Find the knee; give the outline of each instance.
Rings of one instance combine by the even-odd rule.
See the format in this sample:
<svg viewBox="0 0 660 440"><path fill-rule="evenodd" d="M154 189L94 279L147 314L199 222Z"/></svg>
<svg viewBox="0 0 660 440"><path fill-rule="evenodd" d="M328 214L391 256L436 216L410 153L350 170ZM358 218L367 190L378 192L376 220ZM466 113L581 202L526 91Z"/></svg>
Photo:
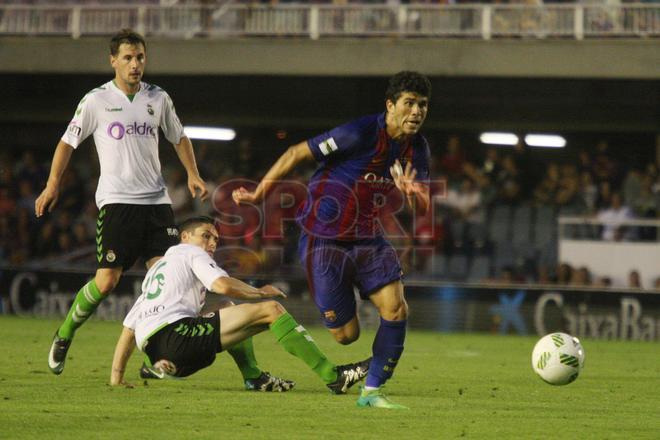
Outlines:
<svg viewBox="0 0 660 440"><path fill-rule="evenodd" d="M383 319L390 321L399 321L404 320L408 318L408 306L405 300L392 304L387 307L383 307L380 311L380 314Z"/></svg>
<svg viewBox="0 0 660 440"><path fill-rule="evenodd" d="M102 295L106 295L112 291L117 285L121 276L121 273L109 272L111 273L103 273L97 274L95 278L95 282L98 288Z"/></svg>
<svg viewBox="0 0 660 440"><path fill-rule="evenodd" d="M336 331L332 332L334 338L339 344L344 345L348 345L354 342L359 338L360 334L359 327L357 330L347 331L344 330L340 331Z"/></svg>
<svg viewBox="0 0 660 440"><path fill-rule="evenodd" d="M268 322L271 323L275 321L287 311L279 302L275 301L267 301L262 303L261 302L262 311L267 317Z"/></svg>

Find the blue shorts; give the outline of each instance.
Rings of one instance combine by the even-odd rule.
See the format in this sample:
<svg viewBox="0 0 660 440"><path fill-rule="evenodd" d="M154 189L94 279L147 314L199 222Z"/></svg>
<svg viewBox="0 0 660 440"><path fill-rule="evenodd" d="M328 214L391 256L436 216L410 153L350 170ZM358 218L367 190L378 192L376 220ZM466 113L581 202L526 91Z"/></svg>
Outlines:
<svg viewBox="0 0 660 440"><path fill-rule="evenodd" d="M389 242L382 237L347 242L314 237L302 231L299 243L298 253L306 273L311 294L320 312L325 326L329 328L338 328L349 322L356 314L355 286L363 299L367 299L369 295L394 281L401 279L403 273L397 254Z"/></svg>

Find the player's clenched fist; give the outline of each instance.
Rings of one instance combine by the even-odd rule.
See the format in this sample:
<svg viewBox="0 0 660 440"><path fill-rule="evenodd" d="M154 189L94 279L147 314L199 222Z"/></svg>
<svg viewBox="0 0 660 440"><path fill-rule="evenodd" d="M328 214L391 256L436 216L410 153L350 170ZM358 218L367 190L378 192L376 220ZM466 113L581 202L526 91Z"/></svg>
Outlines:
<svg viewBox="0 0 660 440"><path fill-rule="evenodd" d="M258 201L255 192L249 192L245 187L240 187L232 192L232 197L235 203L238 205L242 203L254 203Z"/></svg>

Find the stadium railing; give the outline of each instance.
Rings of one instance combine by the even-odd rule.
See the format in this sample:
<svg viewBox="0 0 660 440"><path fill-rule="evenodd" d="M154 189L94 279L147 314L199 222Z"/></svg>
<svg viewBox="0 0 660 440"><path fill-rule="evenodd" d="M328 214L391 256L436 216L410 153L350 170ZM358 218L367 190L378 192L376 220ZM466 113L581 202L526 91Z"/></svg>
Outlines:
<svg viewBox="0 0 660 440"><path fill-rule="evenodd" d="M480 39L503 38L564 38L575 39L611 37L644 38L660 38L660 5L641 3L617 5L591 4L515 5L499 4L430 5L375 5L365 4L335 5L284 4L280 5L250 5L226 3L217 7L194 5L163 6L159 5L0 5L0 35L46 36L51 35L78 37L111 34L122 28L132 28L146 35L179 38L210 37L216 38L233 37L283 36L307 38L391 36L406 38L467 38Z"/></svg>

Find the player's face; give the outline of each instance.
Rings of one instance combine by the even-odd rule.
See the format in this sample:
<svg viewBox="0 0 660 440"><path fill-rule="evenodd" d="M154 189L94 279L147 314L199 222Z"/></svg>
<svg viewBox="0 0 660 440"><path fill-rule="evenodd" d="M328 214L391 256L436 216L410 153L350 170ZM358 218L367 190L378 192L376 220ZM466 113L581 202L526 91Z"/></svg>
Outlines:
<svg viewBox="0 0 660 440"><path fill-rule="evenodd" d="M111 64L115 71L115 80L131 89L136 88L139 84L143 75L146 62L146 55L144 46L141 44L134 45L125 43L120 45L116 56L111 56Z"/></svg>
<svg viewBox="0 0 660 440"><path fill-rule="evenodd" d="M387 111L387 126L388 134L395 139L402 136L406 137L411 136L417 133L425 120L428 110L428 98L412 92L403 92L395 103L388 99L386 103Z"/></svg>
<svg viewBox="0 0 660 440"><path fill-rule="evenodd" d="M181 241L184 243L195 245L203 249L212 257L217 247L217 244L219 240L219 236L214 226L209 224L204 224L197 227L192 233L188 231L184 231L181 236Z"/></svg>

